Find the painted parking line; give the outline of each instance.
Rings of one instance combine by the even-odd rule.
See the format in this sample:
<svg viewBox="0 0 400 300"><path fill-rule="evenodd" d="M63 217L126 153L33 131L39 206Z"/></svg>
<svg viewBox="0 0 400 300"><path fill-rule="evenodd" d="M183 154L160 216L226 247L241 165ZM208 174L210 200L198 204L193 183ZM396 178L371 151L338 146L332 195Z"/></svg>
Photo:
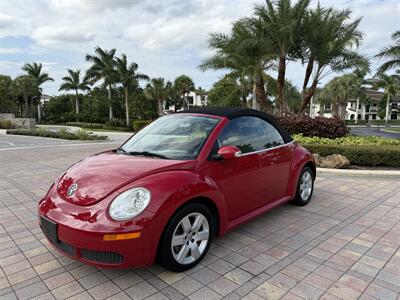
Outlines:
<svg viewBox="0 0 400 300"><path fill-rule="evenodd" d="M0 143L5 143L11 146L16 146L12 143L7 141L0 141Z"/></svg>

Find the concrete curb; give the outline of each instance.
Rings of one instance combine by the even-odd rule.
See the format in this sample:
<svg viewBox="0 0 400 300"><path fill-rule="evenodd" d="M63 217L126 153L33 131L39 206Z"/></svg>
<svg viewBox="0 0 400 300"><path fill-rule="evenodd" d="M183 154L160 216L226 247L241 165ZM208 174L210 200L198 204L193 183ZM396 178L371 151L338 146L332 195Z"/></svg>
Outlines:
<svg viewBox="0 0 400 300"><path fill-rule="evenodd" d="M400 170L364 170L342 169L337 169L321 168L317 168L317 177L319 175L318 174L325 175L332 175L353 176L363 176L367 177L371 176L376 177L396 177L400 180Z"/></svg>
<svg viewBox="0 0 400 300"><path fill-rule="evenodd" d="M5 129L0 129L0 135L6 135L7 134L7 130Z"/></svg>

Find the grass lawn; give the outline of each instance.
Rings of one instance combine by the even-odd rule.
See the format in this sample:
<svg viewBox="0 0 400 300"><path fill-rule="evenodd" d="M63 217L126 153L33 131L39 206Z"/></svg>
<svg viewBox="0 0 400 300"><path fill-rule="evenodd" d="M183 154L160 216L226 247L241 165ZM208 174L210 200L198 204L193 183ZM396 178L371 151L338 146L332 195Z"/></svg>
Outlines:
<svg viewBox="0 0 400 300"><path fill-rule="evenodd" d="M123 130L113 129L109 129L95 128L85 127L83 128L89 131L98 132L114 132L129 133L133 133L133 130Z"/></svg>

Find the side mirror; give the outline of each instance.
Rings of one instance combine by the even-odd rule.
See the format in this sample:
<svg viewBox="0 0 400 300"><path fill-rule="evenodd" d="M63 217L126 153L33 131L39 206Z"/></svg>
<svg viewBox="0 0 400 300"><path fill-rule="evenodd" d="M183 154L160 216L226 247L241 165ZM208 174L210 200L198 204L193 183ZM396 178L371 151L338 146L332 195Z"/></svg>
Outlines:
<svg viewBox="0 0 400 300"><path fill-rule="evenodd" d="M231 160L241 156L241 151L238 147L234 146L222 146L218 151L216 157L217 160Z"/></svg>

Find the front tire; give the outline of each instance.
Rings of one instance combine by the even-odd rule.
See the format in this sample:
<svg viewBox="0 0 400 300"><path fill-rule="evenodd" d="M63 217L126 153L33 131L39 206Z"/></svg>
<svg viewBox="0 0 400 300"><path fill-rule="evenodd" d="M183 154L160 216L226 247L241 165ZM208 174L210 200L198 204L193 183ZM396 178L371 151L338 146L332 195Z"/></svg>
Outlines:
<svg viewBox="0 0 400 300"><path fill-rule="evenodd" d="M310 201L311 200L314 188L314 174L310 167L304 167L300 175L298 182L296 191L296 195L292 202L294 205L303 206L307 205Z"/></svg>
<svg viewBox="0 0 400 300"><path fill-rule="evenodd" d="M158 252L158 262L167 269L176 272L181 272L189 269L198 264L205 255L208 250L214 235L215 225L214 217L209 209L204 205L200 203L190 203L176 212L169 222L160 241L160 246Z"/></svg>

